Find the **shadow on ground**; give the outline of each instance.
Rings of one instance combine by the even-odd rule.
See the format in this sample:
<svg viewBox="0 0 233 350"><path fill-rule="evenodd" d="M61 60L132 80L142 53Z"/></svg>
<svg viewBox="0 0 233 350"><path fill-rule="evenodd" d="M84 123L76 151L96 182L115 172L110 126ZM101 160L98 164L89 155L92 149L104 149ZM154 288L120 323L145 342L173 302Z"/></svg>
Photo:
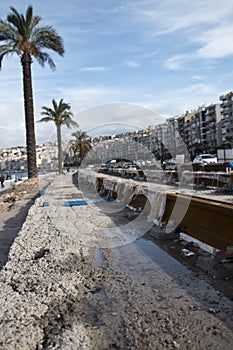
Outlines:
<svg viewBox="0 0 233 350"><path fill-rule="evenodd" d="M27 201L23 204L19 210L15 207L10 208L7 212L0 214L0 220L7 218L0 230L0 269L2 269L8 259L8 255L12 244L17 236L22 227L22 226L25 221L29 211L30 207L34 204L35 200L38 196L34 198Z"/></svg>

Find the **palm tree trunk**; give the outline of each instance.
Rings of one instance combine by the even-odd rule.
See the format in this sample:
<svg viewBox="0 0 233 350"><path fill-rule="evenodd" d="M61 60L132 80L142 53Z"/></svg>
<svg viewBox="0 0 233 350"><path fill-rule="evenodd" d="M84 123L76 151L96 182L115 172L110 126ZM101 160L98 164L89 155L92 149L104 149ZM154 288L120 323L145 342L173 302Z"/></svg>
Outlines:
<svg viewBox="0 0 233 350"><path fill-rule="evenodd" d="M59 169L59 173L63 172L62 171L62 150L61 135L61 125L57 125L57 134L58 150L58 155Z"/></svg>
<svg viewBox="0 0 233 350"><path fill-rule="evenodd" d="M25 116L26 136L27 154L28 174L28 178L38 177L37 176L36 152L35 128L34 123L33 95L32 92L32 88L31 65L32 61L29 54L23 54L21 61L23 69L23 80L24 102Z"/></svg>
<svg viewBox="0 0 233 350"><path fill-rule="evenodd" d="M83 155L82 144L80 144L80 166L81 164L81 163L83 159Z"/></svg>

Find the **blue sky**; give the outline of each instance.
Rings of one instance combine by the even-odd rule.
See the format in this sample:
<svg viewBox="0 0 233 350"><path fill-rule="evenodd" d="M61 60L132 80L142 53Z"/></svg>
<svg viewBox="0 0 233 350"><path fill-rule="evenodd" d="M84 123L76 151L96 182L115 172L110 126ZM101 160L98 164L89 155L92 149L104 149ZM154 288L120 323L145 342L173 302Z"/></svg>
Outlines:
<svg viewBox="0 0 233 350"><path fill-rule="evenodd" d="M100 133L105 133L103 124L116 122L124 128L124 122L141 128L158 123L153 112L161 119L183 114L187 110L192 110L203 104L218 103L220 95L233 90L233 42L232 38L233 28L233 0L198 0L191 2L184 0L117 0L67 0L65 4L54 0L41 1L33 0L29 2L21 0L0 1L0 17L4 19L10 11L8 6L14 6L19 12L24 13L29 3L33 5L34 13L42 17L41 24L51 24L64 39L65 53L63 58L51 53L57 67L54 73L49 67L41 68L35 61L32 66L35 112L35 120L39 120L42 106L50 106L52 98L58 100L62 98L71 105L72 111L82 130L96 129ZM4 59L0 77L0 148L25 144L24 118L21 68L18 56L9 57ZM56 137L54 125L38 123L36 127L37 144ZM134 107L126 113L120 113L124 106L138 105L141 113L135 113ZM105 112L98 106L103 104L105 108ZM121 108L116 107L119 102Z"/></svg>

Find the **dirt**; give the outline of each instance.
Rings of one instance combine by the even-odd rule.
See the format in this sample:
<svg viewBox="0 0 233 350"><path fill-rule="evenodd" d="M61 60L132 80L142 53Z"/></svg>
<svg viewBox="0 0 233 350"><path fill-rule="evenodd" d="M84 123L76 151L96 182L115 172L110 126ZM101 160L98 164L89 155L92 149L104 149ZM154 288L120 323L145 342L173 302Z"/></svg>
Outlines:
<svg viewBox="0 0 233 350"><path fill-rule="evenodd" d="M47 195L39 197L29 211L22 227L22 220L17 223L21 229L11 248L8 259L0 274L0 290L1 294L0 313L0 349L86 349L90 350L131 349L150 350L161 349L232 349L233 337L233 295L225 297L223 293L209 283L208 279L180 263L151 241L148 236L134 240L130 243L108 248L99 246L106 226L114 228L128 221L125 210L108 216L90 205L71 208L61 207L62 198L68 199L69 195L76 193L80 198L80 192L73 187L68 176L64 176L47 188ZM18 205L32 195L31 188L19 193ZM91 243L87 240L88 231L91 236ZM8 214L14 209L6 209ZM49 206L45 207L44 202L48 202ZM38 186L33 199L38 193ZM231 280L228 285L232 287Z"/></svg>

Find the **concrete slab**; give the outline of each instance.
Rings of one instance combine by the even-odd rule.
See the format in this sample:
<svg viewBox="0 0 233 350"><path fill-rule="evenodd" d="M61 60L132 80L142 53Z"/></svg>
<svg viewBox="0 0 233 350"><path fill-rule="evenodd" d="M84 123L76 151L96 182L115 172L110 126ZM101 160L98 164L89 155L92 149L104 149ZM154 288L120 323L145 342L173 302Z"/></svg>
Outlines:
<svg viewBox="0 0 233 350"><path fill-rule="evenodd" d="M179 238L180 234L174 230L170 232L166 232L165 229L163 229L155 225L149 230L148 234L149 233L153 238L156 238L158 240L171 240Z"/></svg>

